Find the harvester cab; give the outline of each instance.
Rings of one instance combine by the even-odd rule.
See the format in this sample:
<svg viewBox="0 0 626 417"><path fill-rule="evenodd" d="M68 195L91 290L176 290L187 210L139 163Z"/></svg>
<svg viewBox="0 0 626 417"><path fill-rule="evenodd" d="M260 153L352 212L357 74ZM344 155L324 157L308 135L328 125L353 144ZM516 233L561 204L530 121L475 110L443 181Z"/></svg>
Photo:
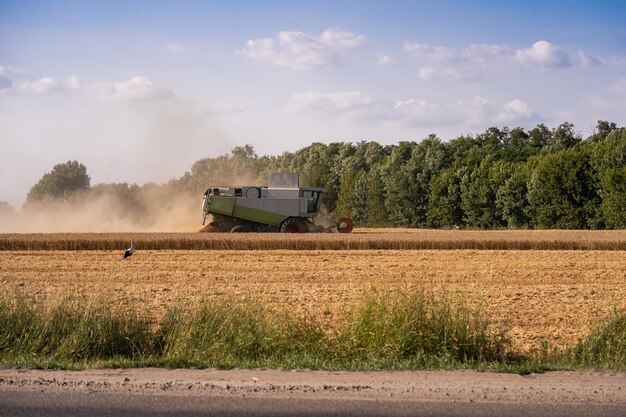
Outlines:
<svg viewBox="0 0 626 417"><path fill-rule="evenodd" d="M204 226L207 216L212 215L213 221L202 231L229 232L278 232L295 233L336 231L342 233L349 233L352 229L352 220L345 218L339 219L335 225L328 228L315 224L314 219L319 213L323 189L311 187L299 187L299 174L291 173L270 174L268 186L244 186L210 187L206 190L202 205Z"/></svg>

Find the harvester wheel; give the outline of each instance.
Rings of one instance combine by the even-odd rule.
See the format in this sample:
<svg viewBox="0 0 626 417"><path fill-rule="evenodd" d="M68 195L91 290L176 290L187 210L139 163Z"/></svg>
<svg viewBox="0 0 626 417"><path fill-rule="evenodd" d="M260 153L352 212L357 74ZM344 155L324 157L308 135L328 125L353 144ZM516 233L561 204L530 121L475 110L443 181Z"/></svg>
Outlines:
<svg viewBox="0 0 626 417"><path fill-rule="evenodd" d="M235 225L230 231L230 233L246 233L253 232L252 228L248 226L244 225Z"/></svg>
<svg viewBox="0 0 626 417"><path fill-rule="evenodd" d="M308 231L308 228L304 220L297 217L290 217L283 222L280 228L280 232L285 233L304 233Z"/></svg>

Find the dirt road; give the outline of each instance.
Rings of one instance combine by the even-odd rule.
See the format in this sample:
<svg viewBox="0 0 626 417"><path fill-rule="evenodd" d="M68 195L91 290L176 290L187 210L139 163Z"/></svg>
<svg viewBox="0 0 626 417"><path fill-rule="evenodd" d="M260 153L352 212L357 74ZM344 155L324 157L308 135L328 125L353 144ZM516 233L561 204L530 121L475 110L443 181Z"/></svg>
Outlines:
<svg viewBox="0 0 626 417"><path fill-rule="evenodd" d="M483 415L626 416L626 373L612 372L556 372L523 376L469 371L437 372L318 372L314 371L147 369L68 371L52 371L9 368L0 370L0 415L167 415L175 413L179 415L421 415L445 416L462 415Z"/></svg>

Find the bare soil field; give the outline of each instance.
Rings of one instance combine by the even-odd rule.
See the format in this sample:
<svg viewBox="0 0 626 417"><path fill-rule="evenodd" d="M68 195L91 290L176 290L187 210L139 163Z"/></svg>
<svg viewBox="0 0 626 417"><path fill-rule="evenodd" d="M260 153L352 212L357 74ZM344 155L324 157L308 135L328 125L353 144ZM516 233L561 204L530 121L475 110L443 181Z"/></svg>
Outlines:
<svg viewBox="0 0 626 417"><path fill-rule="evenodd" d="M123 247L118 250L0 251L0 292L18 291L43 303L56 303L65 296L105 297L120 307L135 305L158 319L165 308L175 302L192 305L201 298L261 303L271 309L304 316L309 315L322 319L329 327L347 310L363 301L365 296L373 292L391 297L422 289L482 308L494 323L509 325L515 347L523 351L539 349L545 341L553 348L561 349L574 344L589 333L591 327L602 322L615 309L623 313L626 308L626 251L566 250L292 250L142 250L138 243L138 251L127 261L122 260Z"/></svg>

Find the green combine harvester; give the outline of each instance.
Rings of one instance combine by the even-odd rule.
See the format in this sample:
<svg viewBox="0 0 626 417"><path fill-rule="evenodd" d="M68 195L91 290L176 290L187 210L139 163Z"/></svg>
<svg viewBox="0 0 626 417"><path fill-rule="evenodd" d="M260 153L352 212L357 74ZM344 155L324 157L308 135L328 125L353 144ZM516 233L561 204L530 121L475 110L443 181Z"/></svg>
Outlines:
<svg viewBox="0 0 626 417"><path fill-rule="evenodd" d="M323 188L299 187L299 174L291 173L270 174L268 187L255 186L209 187L205 192L203 202L203 226L208 215L212 216L213 221L201 230L208 232L281 232L286 233L331 232L348 233L352 231L353 227L352 221L347 218L340 218L332 227L324 227L314 223L314 218L318 215Z"/></svg>

